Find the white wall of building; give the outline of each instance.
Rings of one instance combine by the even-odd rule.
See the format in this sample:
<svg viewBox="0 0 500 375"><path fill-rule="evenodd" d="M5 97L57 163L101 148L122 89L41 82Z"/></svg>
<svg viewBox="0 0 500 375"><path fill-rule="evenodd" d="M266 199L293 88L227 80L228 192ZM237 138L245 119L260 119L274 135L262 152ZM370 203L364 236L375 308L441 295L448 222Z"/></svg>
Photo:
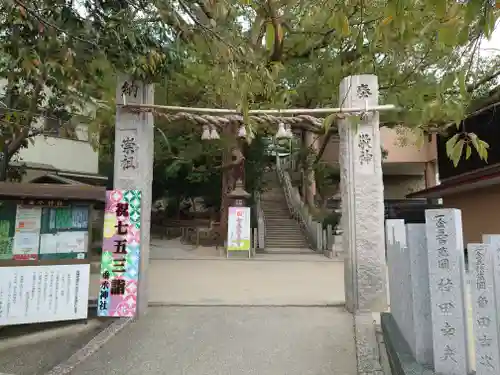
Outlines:
<svg viewBox="0 0 500 375"><path fill-rule="evenodd" d="M83 141L47 136L38 136L34 138L34 144L29 144L28 148L21 149L19 153L22 162L38 163L51 165L57 169L85 173L98 174L98 152L94 151L91 144L87 141Z"/></svg>
<svg viewBox="0 0 500 375"><path fill-rule="evenodd" d="M98 152L94 150L89 140L88 127L86 124L78 124L75 129L75 139L72 139L49 135L42 135L31 138L35 143L29 143L27 148L22 148L19 152L20 162L43 164L47 164L52 166L57 169L83 173L98 174ZM48 119L41 117L33 124L33 128L43 127ZM6 79L0 79L0 95L2 95L7 83ZM90 116L93 112L90 104L86 114Z"/></svg>

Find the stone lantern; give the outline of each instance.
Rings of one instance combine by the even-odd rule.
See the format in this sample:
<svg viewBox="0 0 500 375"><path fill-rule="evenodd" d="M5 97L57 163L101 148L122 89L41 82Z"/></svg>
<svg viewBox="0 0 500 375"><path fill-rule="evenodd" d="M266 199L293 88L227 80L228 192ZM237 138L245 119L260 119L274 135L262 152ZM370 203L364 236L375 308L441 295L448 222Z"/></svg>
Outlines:
<svg viewBox="0 0 500 375"><path fill-rule="evenodd" d="M232 200L233 204L233 206L240 207L244 207L248 198L252 195L248 193L244 188L243 183L241 179L238 179L236 183L235 187L229 194L228 192L228 197Z"/></svg>

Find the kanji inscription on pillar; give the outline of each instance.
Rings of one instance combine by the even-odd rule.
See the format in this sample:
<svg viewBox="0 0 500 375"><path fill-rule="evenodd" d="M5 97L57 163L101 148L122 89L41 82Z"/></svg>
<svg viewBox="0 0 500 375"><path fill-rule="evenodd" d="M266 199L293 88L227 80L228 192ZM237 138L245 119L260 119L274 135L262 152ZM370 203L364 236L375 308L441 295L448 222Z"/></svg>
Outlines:
<svg viewBox="0 0 500 375"><path fill-rule="evenodd" d="M122 176L135 175L139 166L139 145L137 141L137 135L135 130L122 130L118 139L119 165L122 172Z"/></svg>
<svg viewBox="0 0 500 375"><path fill-rule="evenodd" d="M373 130L371 126L367 125L360 125L359 130L356 136L357 137L356 148L358 168L360 173L365 174L373 174L375 165L374 164L374 143Z"/></svg>
<svg viewBox="0 0 500 375"><path fill-rule="evenodd" d="M373 95L372 94L370 87L369 88L368 84L361 84L357 86L357 91L356 93L358 98L360 99L364 99L368 98Z"/></svg>
<svg viewBox="0 0 500 375"><path fill-rule="evenodd" d="M133 98L137 98L138 94L138 90L139 88L137 84L133 81L129 82L130 81L124 81L123 86L122 84L121 90L122 94L128 96L132 96Z"/></svg>
<svg viewBox="0 0 500 375"><path fill-rule="evenodd" d="M360 133L358 143L359 153L360 153L359 157L359 161L361 165L368 164L372 163L373 159L372 146L372 137L367 133Z"/></svg>

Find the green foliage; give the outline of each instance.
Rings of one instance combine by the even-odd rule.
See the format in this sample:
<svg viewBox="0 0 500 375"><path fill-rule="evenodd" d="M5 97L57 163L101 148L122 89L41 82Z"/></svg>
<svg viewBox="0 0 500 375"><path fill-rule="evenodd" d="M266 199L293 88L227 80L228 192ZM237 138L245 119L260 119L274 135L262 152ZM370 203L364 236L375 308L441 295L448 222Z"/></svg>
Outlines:
<svg viewBox="0 0 500 375"><path fill-rule="evenodd" d="M222 159L223 148L227 148L230 139L215 140L200 142L200 133L188 125L171 127L164 123L165 127L163 130L170 144L169 148L165 147L163 137L157 137L155 144L155 154L153 192L153 200L164 196L177 201L202 197L206 207L218 211L221 203ZM258 135L250 144L244 145L245 163L245 175L246 189L251 192L262 191L262 175L267 159L264 151L266 146L262 136Z"/></svg>
<svg viewBox="0 0 500 375"><path fill-rule="evenodd" d="M201 142L199 131L188 124L181 123L177 124L170 124L158 119L156 126L163 132L165 138L156 132L155 141L155 154L153 172L154 176L153 185L153 200L164 197L180 201L197 197L202 197L208 207L219 207L221 196L221 186L222 176L220 167L222 163L222 150L227 141L223 139L216 141L207 141Z"/></svg>
<svg viewBox="0 0 500 375"><path fill-rule="evenodd" d="M144 81L157 83L157 103L186 106L238 108L248 119L248 108L269 108L336 106L344 101L338 95L338 85L345 76L371 72L379 77L381 102L399 105L404 111L382 114L382 121L424 129L445 127L448 123L459 123L468 112L472 102L490 89L499 73L500 57L479 57L478 42L482 36L490 36L500 13L486 1L472 0L460 5L454 0L432 1L390 0L386 1L328 0L317 2L226 0L210 1L171 1L129 0L125 1L5 0L0 5L0 43L3 53L0 59L0 78L6 79L8 89L0 94L0 101L8 107L0 116L3 140L10 140L9 159L40 130L33 126L36 116L53 116L69 127L95 116L90 131L100 132L113 122L114 86L111 82L117 72L127 72ZM325 131L331 127L332 118L325 120ZM246 121L246 126L257 132L256 125ZM485 153L485 145L476 150Z"/></svg>
<svg viewBox="0 0 500 375"><path fill-rule="evenodd" d="M316 3L300 3L286 1L258 2L251 1L221 0L210 4L200 1L188 2L180 1L157 7L170 16L162 18L162 22L172 28L180 38L190 58L184 61L184 70L174 75L169 88L169 103L188 105L237 107L242 108L269 108L336 106L343 101L337 95L340 79L352 74L373 73L379 77L381 101L399 106L403 111L381 114L383 123L400 124L420 129L417 133L444 128L450 123L458 123L468 114L472 102L489 91L495 83L495 77L499 75L500 56L479 56L478 44L479 38L490 36L500 12L482 0L472 0L465 4L459 4L453 0L415 2L406 0L370 1L354 0L350 1L328 0ZM324 121L325 132L332 126L333 116ZM193 22L182 22L185 14Z"/></svg>
<svg viewBox="0 0 500 375"><path fill-rule="evenodd" d="M27 147L30 137L47 131L44 127L34 126L38 118L54 120L59 125L52 129L60 135L68 134L78 123L87 122L106 105L110 98L105 96L115 84L108 80L115 76L114 71L127 72L145 80L150 80L164 72L172 57L160 41L158 32L135 22L134 17L135 11L119 2L88 1L75 3L62 0L43 0L37 1L5 0L0 5L0 46L2 50L0 61L0 82L4 89L0 91L2 142L9 142L8 159L12 158L21 147ZM99 130L91 127L91 132Z"/></svg>
<svg viewBox="0 0 500 375"><path fill-rule="evenodd" d="M446 143L446 152L448 156L453 162L455 166L457 166L465 150L465 158L468 159L470 158L472 151L472 147L476 150L481 160L487 162L488 154L489 144L484 141L479 139L475 133L460 132L456 134L449 139Z"/></svg>
<svg viewBox="0 0 500 375"><path fill-rule="evenodd" d="M314 174L316 185L317 192L322 198L324 201L328 198L325 191L328 187L336 186L339 182L339 175L338 170L332 167L330 163L321 162L314 164Z"/></svg>
<svg viewBox="0 0 500 375"><path fill-rule="evenodd" d="M257 134L250 144L245 147L245 178L246 190L253 193L262 191L264 187L263 180L263 174L265 167L269 164L269 159L266 154L266 150L268 146L265 137L261 134Z"/></svg>
<svg viewBox="0 0 500 375"><path fill-rule="evenodd" d="M183 123L169 123L158 117L155 122L156 129L153 172L152 201L165 197L168 201L168 210L170 215L177 213L180 202L184 200L190 200L199 197L203 198L206 207L218 211L221 203L222 159L223 150L228 148L233 140L224 136L219 140L201 141L199 129L191 124ZM258 133L251 143L244 146L244 152L246 159L245 166L246 190L253 192L262 190L262 175L268 160L265 150L267 146L265 138ZM112 134L114 128L104 128L101 134L101 173L111 174L113 162L113 150L114 144Z"/></svg>

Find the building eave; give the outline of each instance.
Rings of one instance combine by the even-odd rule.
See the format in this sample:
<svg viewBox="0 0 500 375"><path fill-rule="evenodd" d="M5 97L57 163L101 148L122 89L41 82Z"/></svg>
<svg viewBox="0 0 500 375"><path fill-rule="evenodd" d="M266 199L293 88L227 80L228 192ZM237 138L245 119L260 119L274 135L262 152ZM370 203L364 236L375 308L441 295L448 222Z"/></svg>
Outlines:
<svg viewBox="0 0 500 375"><path fill-rule="evenodd" d="M440 198L454 194L472 191L496 185L500 185L500 163L487 167L444 180L443 180L441 184L433 187L408 194L405 198Z"/></svg>

